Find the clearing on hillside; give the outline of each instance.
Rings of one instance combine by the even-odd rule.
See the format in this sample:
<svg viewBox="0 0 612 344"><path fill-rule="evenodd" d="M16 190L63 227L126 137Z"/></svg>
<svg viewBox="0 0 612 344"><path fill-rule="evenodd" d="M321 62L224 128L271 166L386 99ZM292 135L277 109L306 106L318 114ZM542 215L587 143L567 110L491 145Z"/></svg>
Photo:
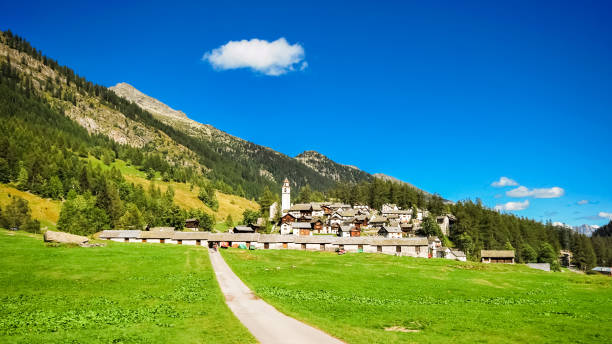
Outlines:
<svg viewBox="0 0 612 344"><path fill-rule="evenodd" d="M429 343L451 342L456 343L580 343L612 343L612 279L604 276L582 275L570 272L553 273L530 269L523 265L484 264L437 259L398 257L379 254L348 254L340 256L333 253L280 250L251 251L232 249L222 251L226 260L236 274L259 296L284 313L315 326L349 343L396 343L400 342Z"/></svg>
<svg viewBox="0 0 612 344"><path fill-rule="evenodd" d="M0 206L4 207L11 202L12 197L17 196L27 200L32 212L32 218L39 220L42 227L46 226L51 229L55 229L59 217L61 202L56 200L47 199L31 193L18 190L12 186L5 184L0 184Z"/></svg>

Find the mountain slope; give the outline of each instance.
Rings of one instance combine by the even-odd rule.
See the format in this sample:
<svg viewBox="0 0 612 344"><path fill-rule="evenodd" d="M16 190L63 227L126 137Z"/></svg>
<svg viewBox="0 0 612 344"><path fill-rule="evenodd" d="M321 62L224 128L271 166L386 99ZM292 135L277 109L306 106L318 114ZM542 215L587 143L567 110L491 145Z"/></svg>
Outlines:
<svg viewBox="0 0 612 344"><path fill-rule="evenodd" d="M376 173L372 175L375 176L373 177L386 181L390 181L395 183L404 184L410 187L420 191L424 193L423 194L427 195L431 195L430 193L419 188L409 183L400 180L394 177L381 173Z"/></svg>
<svg viewBox="0 0 612 344"><path fill-rule="evenodd" d="M141 92L127 83L120 83L109 88L119 96L136 104L143 109L148 111L158 120L192 137L208 142L220 154L253 167L259 176L277 185L285 178L289 178L292 184L298 188L309 183L315 190L326 190L334 186L337 182L346 183L352 183L371 179L370 175L353 167L337 164L321 154L314 152L305 152L293 158L263 146L238 138L207 124L202 124L188 118L183 112L175 110L160 101Z"/></svg>
<svg viewBox="0 0 612 344"><path fill-rule="evenodd" d="M305 151L295 157L295 159L318 172L322 175L338 182L349 182L354 183L366 180L370 180L373 176L353 166L339 164L333 161L324 155L315 151Z"/></svg>

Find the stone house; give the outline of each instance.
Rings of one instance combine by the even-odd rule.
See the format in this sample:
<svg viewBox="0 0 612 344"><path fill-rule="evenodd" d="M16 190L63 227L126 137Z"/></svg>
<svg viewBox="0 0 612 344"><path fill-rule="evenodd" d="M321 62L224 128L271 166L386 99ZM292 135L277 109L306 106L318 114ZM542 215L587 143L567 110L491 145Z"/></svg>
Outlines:
<svg viewBox="0 0 612 344"><path fill-rule="evenodd" d="M381 227L382 228L378 231L378 235L382 236L386 238L394 239L401 238L402 236L402 232L399 226L400 225L385 225Z"/></svg>

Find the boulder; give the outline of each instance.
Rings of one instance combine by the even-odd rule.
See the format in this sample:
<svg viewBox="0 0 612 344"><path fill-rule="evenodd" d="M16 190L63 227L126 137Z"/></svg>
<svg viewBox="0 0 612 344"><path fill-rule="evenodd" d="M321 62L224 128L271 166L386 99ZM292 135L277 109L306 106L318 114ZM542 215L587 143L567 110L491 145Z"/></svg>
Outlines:
<svg viewBox="0 0 612 344"><path fill-rule="evenodd" d="M82 244L88 243L89 239L87 237L66 233L62 232L50 231L49 230L44 233L44 241L47 242L65 243L81 245Z"/></svg>

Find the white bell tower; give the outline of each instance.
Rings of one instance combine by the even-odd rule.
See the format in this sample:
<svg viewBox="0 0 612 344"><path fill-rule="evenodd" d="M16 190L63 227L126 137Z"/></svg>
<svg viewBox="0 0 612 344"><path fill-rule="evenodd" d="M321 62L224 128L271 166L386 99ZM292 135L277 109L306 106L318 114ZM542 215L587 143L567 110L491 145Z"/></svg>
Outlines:
<svg viewBox="0 0 612 344"><path fill-rule="evenodd" d="M289 180L286 178L283 183L282 189L281 212L283 215L287 213L291 206L290 197L291 199L290 192L290 187Z"/></svg>

